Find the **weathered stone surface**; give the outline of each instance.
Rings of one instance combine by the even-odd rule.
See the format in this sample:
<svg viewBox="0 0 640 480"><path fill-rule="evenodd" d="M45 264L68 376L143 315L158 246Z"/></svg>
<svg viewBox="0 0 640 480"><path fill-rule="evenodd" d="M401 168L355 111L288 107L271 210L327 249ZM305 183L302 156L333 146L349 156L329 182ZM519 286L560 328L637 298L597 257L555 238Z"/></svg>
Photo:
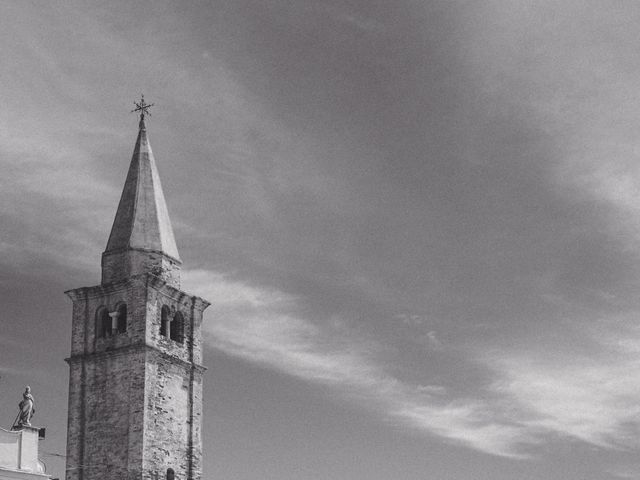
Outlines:
<svg viewBox="0 0 640 480"><path fill-rule="evenodd" d="M138 136L123 190L107 245L106 252L130 249L134 249L163 252L176 260L180 260L156 164L146 131L145 122L141 121Z"/></svg>
<svg viewBox="0 0 640 480"><path fill-rule="evenodd" d="M153 478L154 472L163 472L170 467L174 469L178 478L200 478L201 468L202 365L201 323L203 310L209 305L206 301L176 289L152 275L139 275L122 282L78 289L67 292L73 301L72 353L68 361L70 368L69 412L67 461L69 470L67 480L92 479ZM102 306L110 310L120 303L127 303L127 331L100 338L97 334L97 313ZM179 343L160 335L161 310L163 306L181 312L185 321L183 342Z"/></svg>
<svg viewBox="0 0 640 480"><path fill-rule="evenodd" d="M146 134L141 130L108 246L102 258L102 285L79 288L66 292L73 302L71 354L67 361L70 367L67 455L67 480L152 480L163 479L168 468L172 468L180 480L200 479L202 475L202 344L201 325L203 312L210 303L179 290L180 265L163 199ZM162 335L163 308L166 322L183 322L180 333L172 339L165 329ZM156 202L142 207L135 202ZM104 329L104 321L115 322ZM126 323L124 317L122 305L126 305Z"/></svg>
<svg viewBox="0 0 640 480"><path fill-rule="evenodd" d="M170 285L180 289L180 269L181 263L177 260L161 252L156 251L127 249L110 252L104 252L102 258L102 284L106 284L123 280L131 276L146 273L151 273L167 282Z"/></svg>

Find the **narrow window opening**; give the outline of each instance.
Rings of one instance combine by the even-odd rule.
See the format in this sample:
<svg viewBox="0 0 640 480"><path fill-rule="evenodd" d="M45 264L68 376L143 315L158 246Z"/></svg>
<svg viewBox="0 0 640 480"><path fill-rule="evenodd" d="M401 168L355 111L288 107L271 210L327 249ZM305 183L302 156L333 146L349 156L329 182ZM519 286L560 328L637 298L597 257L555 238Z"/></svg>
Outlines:
<svg viewBox="0 0 640 480"><path fill-rule="evenodd" d="M169 319L170 313L169 308L165 305L164 307L163 305L161 312L160 335L166 337L168 336L169 332L170 317Z"/></svg>
<svg viewBox="0 0 640 480"><path fill-rule="evenodd" d="M109 315L108 310L104 307L100 307L96 314L96 336L99 338L103 338L111 335L112 329L112 321Z"/></svg>
<svg viewBox="0 0 640 480"><path fill-rule="evenodd" d="M174 317L170 324L170 338L175 341L179 343L183 343L184 333L184 319L181 313L177 312Z"/></svg>
<svg viewBox="0 0 640 480"><path fill-rule="evenodd" d="M118 333L125 333L127 330L127 308L126 304L121 304L117 310L117 329Z"/></svg>
<svg viewBox="0 0 640 480"><path fill-rule="evenodd" d="M112 332L112 322L107 309L105 309L102 315L102 319L103 337L107 337L111 336Z"/></svg>

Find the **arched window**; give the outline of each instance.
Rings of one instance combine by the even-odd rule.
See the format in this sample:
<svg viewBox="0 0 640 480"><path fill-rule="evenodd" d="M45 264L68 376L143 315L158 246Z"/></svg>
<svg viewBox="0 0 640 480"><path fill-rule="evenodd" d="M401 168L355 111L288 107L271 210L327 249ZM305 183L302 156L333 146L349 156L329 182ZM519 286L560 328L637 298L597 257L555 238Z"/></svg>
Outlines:
<svg viewBox="0 0 640 480"><path fill-rule="evenodd" d="M99 338L103 338L111 335L112 331L112 322L108 311L106 307L100 307L96 313L96 336Z"/></svg>
<svg viewBox="0 0 640 480"><path fill-rule="evenodd" d="M175 341L179 343L183 343L184 333L184 320L183 316L180 312L176 312L173 319L170 323L170 338Z"/></svg>
<svg viewBox="0 0 640 480"><path fill-rule="evenodd" d="M166 480L175 480L175 473L173 469L172 468L168 468L166 472Z"/></svg>
<svg viewBox="0 0 640 480"><path fill-rule="evenodd" d="M118 333L125 333L127 329L127 307L125 303L120 304L117 310L117 329Z"/></svg>
<svg viewBox="0 0 640 480"><path fill-rule="evenodd" d="M170 311L168 306L164 305L161 310L161 314L160 333L161 336L168 337L169 332L170 328Z"/></svg>

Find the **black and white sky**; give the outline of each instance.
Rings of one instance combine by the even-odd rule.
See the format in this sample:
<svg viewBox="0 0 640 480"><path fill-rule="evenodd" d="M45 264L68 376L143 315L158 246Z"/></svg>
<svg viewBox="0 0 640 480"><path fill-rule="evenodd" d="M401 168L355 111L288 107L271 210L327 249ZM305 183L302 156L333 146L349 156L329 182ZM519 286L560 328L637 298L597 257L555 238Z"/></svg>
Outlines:
<svg viewBox="0 0 640 480"><path fill-rule="evenodd" d="M488 479L591 480L640 478L640 4L634 1L410 0L219 0L184 2L0 1L0 28L0 420L9 427L25 384L31 385L38 407L34 421L49 428L41 447L52 474L63 476L65 436L71 306L63 290L100 283L100 264L137 134L137 118L129 112L140 93L156 105L147 124L184 266L183 288L213 302L206 315L205 478L244 480L357 480Z"/></svg>

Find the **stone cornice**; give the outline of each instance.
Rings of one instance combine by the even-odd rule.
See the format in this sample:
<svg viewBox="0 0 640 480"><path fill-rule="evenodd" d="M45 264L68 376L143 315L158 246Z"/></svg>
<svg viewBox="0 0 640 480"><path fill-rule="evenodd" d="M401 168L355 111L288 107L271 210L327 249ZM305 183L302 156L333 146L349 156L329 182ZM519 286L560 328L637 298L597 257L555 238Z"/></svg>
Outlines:
<svg viewBox="0 0 640 480"><path fill-rule="evenodd" d="M95 361L110 357L118 357L133 353L146 352L157 354L166 359L188 368L193 368L200 373L204 373L207 369L205 366L189 362L178 357L169 354L151 345L145 344L136 344L99 352L73 355L64 360L70 365L85 361Z"/></svg>
<svg viewBox="0 0 640 480"><path fill-rule="evenodd" d="M121 248L103 252L102 254L102 258L114 255L122 254L127 252L134 251L146 253L152 253L159 254L169 259L178 265L182 265L182 261L176 257L172 256L161 250L144 248L124 247L126 248Z"/></svg>
<svg viewBox="0 0 640 480"><path fill-rule="evenodd" d="M127 279L100 285L71 289L64 292L73 302L83 299L90 299L97 298L124 290L133 280L140 280L157 290L167 290L170 297L175 298L188 297L198 309L204 311L211 303L200 297L192 295L170 285L165 281L155 275L147 273L132 276Z"/></svg>

